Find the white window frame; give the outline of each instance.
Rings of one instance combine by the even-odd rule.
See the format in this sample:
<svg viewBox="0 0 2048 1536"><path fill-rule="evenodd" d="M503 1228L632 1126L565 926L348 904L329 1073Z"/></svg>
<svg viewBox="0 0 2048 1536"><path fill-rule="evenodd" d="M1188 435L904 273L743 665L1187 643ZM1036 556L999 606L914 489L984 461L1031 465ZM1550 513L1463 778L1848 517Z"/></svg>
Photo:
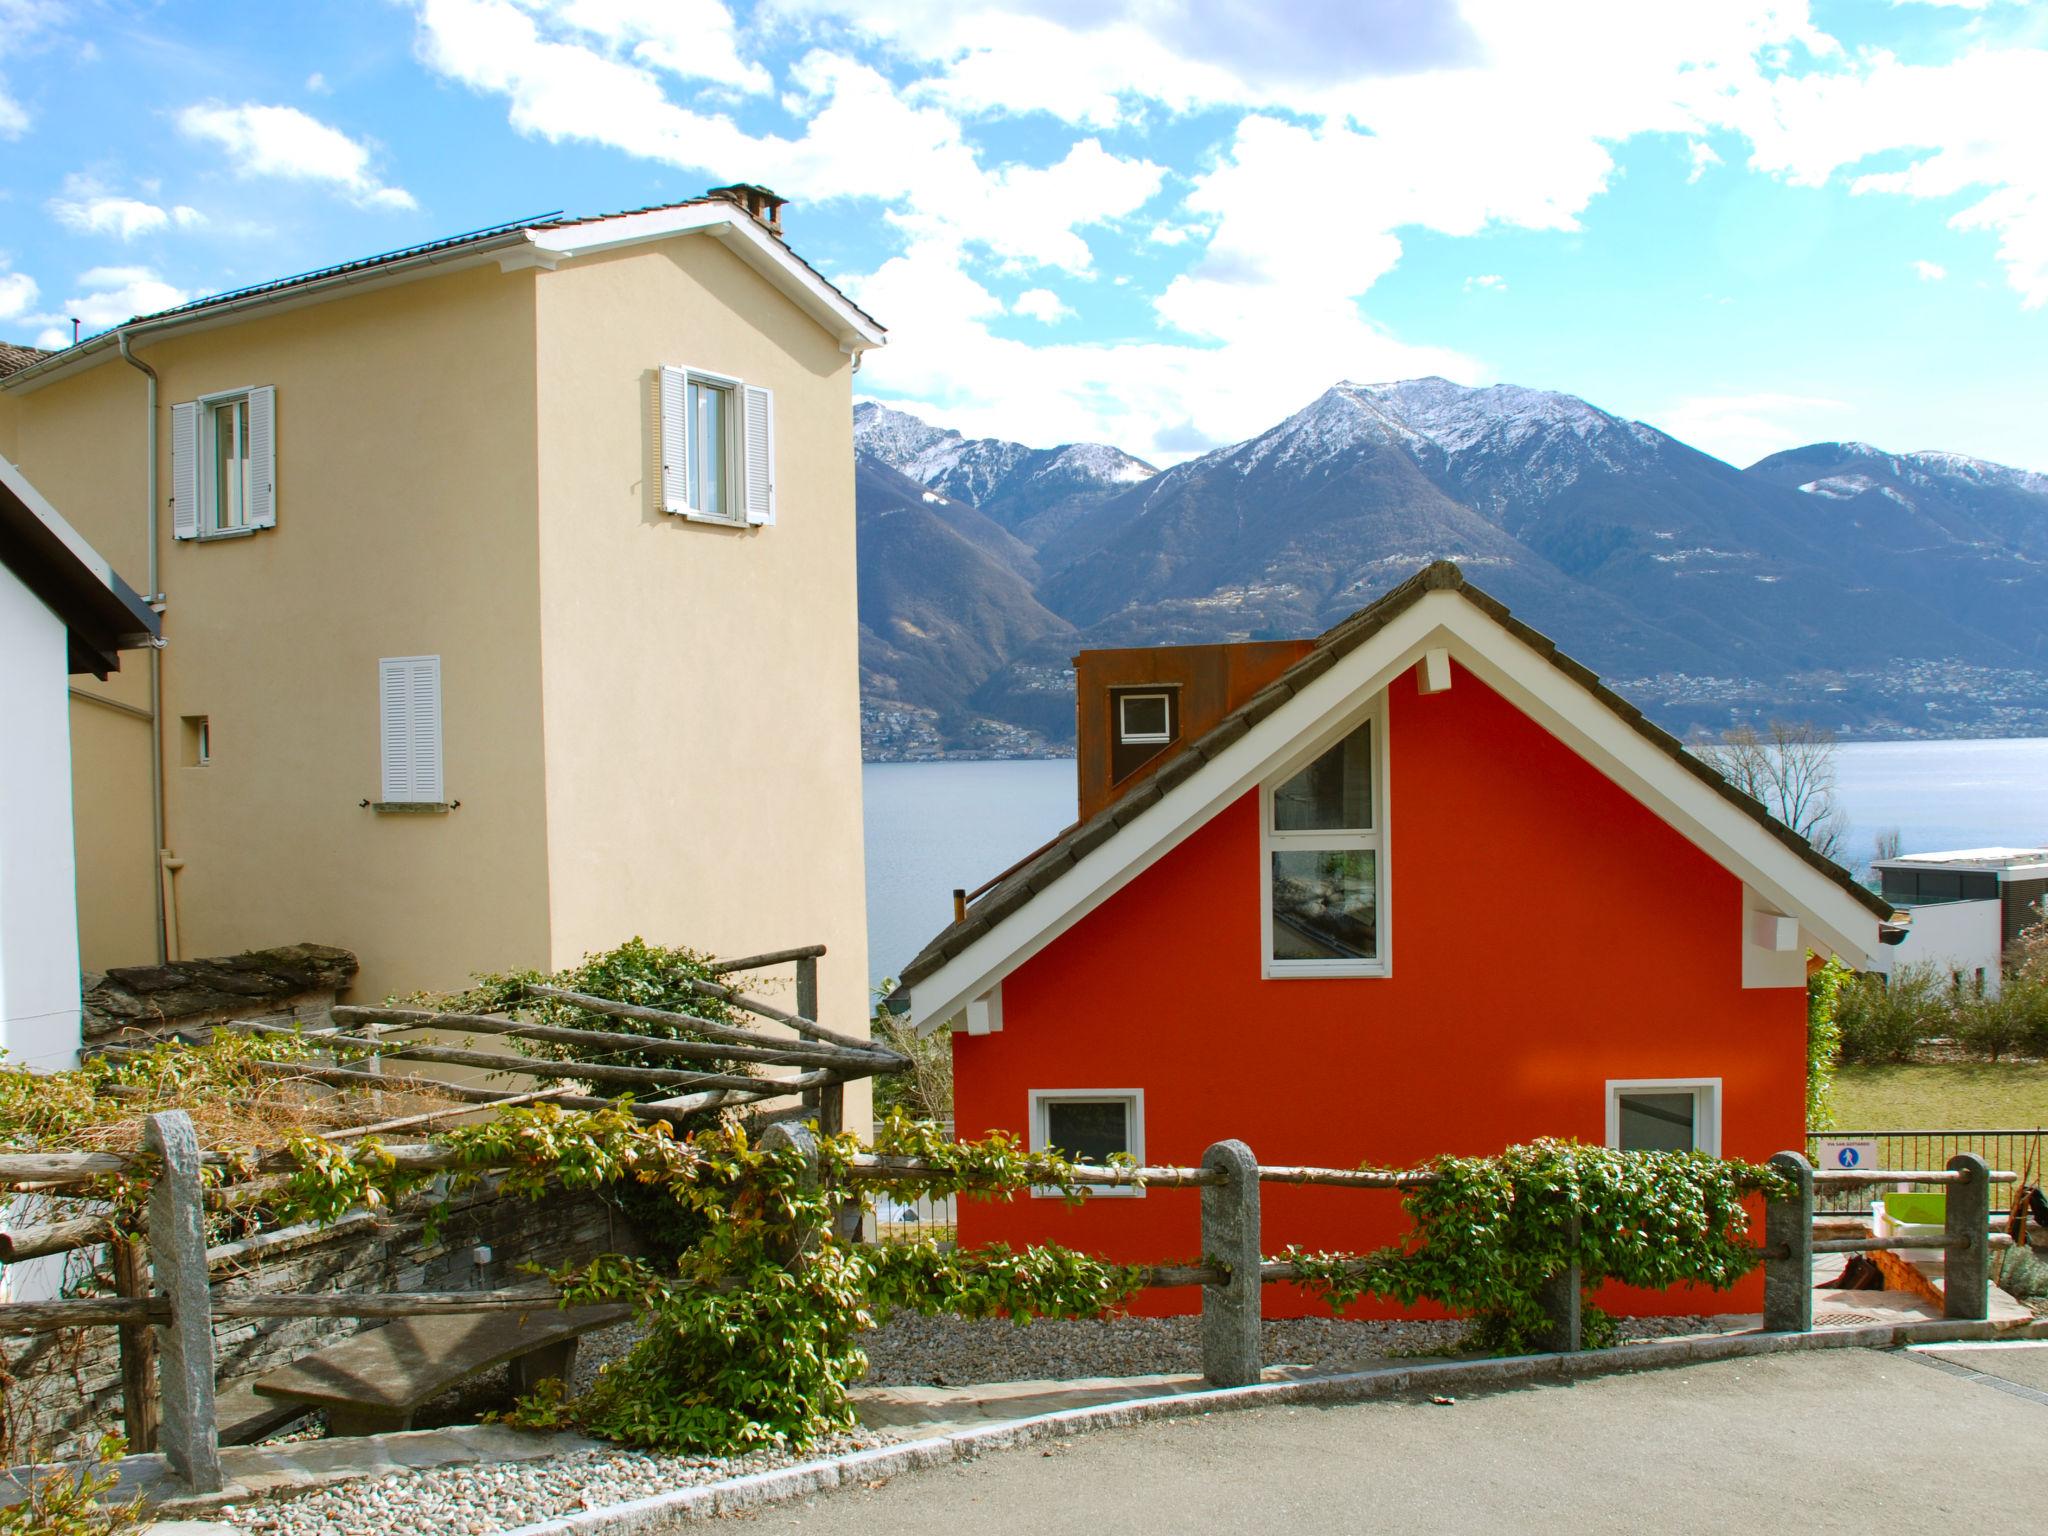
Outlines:
<svg viewBox="0 0 2048 1536"><path fill-rule="evenodd" d="M259 386L245 387L198 396L193 403L198 407L199 435L197 462L194 467L199 520L196 537L202 540L245 537L260 531L265 525L250 522L249 493L245 484L241 523L225 527L216 525L219 489L216 440L218 412L224 407L249 402ZM252 453L248 457L250 478L257 472Z"/></svg>
<svg viewBox="0 0 2048 1536"><path fill-rule="evenodd" d="M696 455L687 460L690 483L679 514L687 520L725 527L748 527L745 497L744 449L744 385L740 379L692 366L682 366L686 408L690 384L708 385L725 390L728 398L722 457L723 498L727 511L721 515L705 512L696 503L700 470Z"/></svg>
<svg viewBox="0 0 2048 1536"><path fill-rule="evenodd" d="M1144 1090L1140 1088L1076 1088L1072 1089L1034 1089L1028 1091L1029 1146L1033 1152L1043 1152L1052 1149L1046 1110L1051 1104L1066 1102L1122 1102L1128 1106L1130 1133L1128 1151L1138 1164L1144 1165ZM1145 1192L1142 1188L1127 1187L1091 1187L1088 1192L1091 1198L1142 1198ZM1034 1187L1031 1193L1033 1198L1061 1198L1061 1191L1051 1188Z"/></svg>
<svg viewBox="0 0 2048 1536"><path fill-rule="evenodd" d="M1389 742L1387 696L1383 691L1365 711L1353 715L1319 736L1259 785L1258 897L1260 913L1261 977L1270 980L1389 977L1392 973L1391 855ZM1369 850L1375 853L1377 956L1372 961L1329 960L1277 960L1273 955L1272 854L1290 850ZM1273 791L1364 724L1372 728L1373 830L1368 832L1276 832L1273 828Z"/></svg>
<svg viewBox="0 0 2048 1536"><path fill-rule="evenodd" d="M1153 745L1170 743L1173 739L1173 699L1171 690L1122 692L1118 696L1118 743L1125 745ZM1158 701L1162 708L1164 722L1159 732L1133 733L1127 726L1127 708L1133 701Z"/></svg>
<svg viewBox="0 0 2048 1536"><path fill-rule="evenodd" d="M1626 1093L1690 1091L1694 1097L1694 1150L1720 1156L1722 1125L1722 1079L1718 1077L1690 1077L1686 1078L1643 1078L1607 1080L1605 1086L1605 1145L1614 1149L1620 1149L1620 1099Z"/></svg>

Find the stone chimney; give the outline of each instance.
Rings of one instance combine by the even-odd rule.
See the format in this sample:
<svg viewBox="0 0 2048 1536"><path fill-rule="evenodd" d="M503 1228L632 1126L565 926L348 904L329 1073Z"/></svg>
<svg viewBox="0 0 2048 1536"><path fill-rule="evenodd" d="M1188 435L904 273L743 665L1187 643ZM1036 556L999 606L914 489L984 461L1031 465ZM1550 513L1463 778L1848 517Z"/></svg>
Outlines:
<svg viewBox="0 0 2048 1536"><path fill-rule="evenodd" d="M783 233L781 211L788 201L764 186L743 183L709 189L706 196L727 200L743 208L780 239Z"/></svg>

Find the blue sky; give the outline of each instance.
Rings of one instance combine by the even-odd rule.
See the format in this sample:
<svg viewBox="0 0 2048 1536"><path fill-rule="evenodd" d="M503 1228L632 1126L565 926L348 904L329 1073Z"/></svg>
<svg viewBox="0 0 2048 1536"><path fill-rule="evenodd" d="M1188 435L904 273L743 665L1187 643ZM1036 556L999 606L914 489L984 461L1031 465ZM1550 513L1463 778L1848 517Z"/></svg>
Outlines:
<svg viewBox="0 0 2048 1536"><path fill-rule="evenodd" d="M0 0L0 339L50 344L192 296L546 210L599 212L687 196L724 180L761 180L788 196L791 242L892 328L860 383L943 423L1038 443L1096 437L1164 462L1257 432L1334 382L1429 374L1569 390L1740 463L1801 441L1855 437L1896 449L1940 448L2048 470L2048 7L2024 4L1407 0L368 0L255 4Z"/></svg>

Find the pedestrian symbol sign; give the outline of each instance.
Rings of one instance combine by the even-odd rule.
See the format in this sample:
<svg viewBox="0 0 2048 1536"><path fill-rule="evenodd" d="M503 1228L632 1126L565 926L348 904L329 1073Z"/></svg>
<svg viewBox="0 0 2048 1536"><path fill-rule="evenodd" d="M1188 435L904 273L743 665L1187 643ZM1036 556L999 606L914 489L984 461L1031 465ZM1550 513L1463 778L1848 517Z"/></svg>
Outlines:
<svg viewBox="0 0 2048 1536"><path fill-rule="evenodd" d="M1821 1168L1850 1171L1874 1169L1879 1163L1877 1143L1873 1140L1855 1140L1824 1138L1818 1142L1816 1165Z"/></svg>

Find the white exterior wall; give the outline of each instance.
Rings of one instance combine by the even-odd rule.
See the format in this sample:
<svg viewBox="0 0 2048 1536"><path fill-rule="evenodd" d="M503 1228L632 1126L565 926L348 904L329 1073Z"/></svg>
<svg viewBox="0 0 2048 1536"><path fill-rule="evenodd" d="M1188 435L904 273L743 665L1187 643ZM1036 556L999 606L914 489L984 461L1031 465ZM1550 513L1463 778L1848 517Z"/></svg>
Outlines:
<svg viewBox="0 0 2048 1536"><path fill-rule="evenodd" d="M2000 984L2002 955L2002 903L1995 899L1922 904L1909 907L1912 919L1907 938L1900 945L1880 948L1877 969L1888 975L1907 965L1930 964L1943 973L1959 972L1967 988L1979 967L1984 971L1986 994L1995 996Z"/></svg>
<svg viewBox="0 0 2048 1536"><path fill-rule="evenodd" d="M11 1062L51 1070L74 1066L80 1041L81 1004L72 808L66 627L10 570L0 564L0 918L0 1044Z"/></svg>

